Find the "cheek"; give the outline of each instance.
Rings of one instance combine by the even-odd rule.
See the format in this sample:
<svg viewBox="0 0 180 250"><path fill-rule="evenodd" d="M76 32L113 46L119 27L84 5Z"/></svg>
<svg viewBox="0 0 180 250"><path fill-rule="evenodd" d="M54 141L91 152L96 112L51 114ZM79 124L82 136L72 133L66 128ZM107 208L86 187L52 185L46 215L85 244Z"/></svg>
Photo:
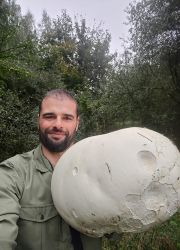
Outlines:
<svg viewBox="0 0 180 250"><path fill-rule="evenodd" d="M46 121L41 122L43 121L39 122L39 129L44 130L47 128L48 128L52 125L48 122Z"/></svg>
<svg viewBox="0 0 180 250"><path fill-rule="evenodd" d="M71 125L67 126L68 131L72 134L72 132L73 134L75 130L76 132L76 125L72 124L74 125Z"/></svg>

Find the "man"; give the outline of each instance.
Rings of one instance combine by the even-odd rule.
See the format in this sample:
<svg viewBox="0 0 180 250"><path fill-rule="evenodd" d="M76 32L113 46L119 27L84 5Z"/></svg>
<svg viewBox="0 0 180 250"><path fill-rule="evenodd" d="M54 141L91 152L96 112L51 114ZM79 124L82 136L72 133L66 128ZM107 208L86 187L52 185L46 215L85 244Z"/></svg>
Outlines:
<svg viewBox="0 0 180 250"><path fill-rule="evenodd" d="M76 101L67 91L61 90L52 90L45 95L40 105L39 111L38 124L40 144L37 148L29 152L15 156L5 161L0 164L0 250L71 250L75 249L92 250L101 249L101 240L88 237L77 232L69 227L58 214L54 206L52 199L50 186L53 170L57 162L64 152L72 145L79 123L78 107Z"/></svg>

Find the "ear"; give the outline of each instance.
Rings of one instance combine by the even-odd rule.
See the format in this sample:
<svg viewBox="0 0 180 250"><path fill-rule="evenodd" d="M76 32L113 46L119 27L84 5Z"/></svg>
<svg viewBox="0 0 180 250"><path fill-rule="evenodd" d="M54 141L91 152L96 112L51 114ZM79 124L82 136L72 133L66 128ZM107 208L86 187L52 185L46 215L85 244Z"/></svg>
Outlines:
<svg viewBox="0 0 180 250"><path fill-rule="evenodd" d="M80 119L79 115L77 118L77 119L76 132L78 130Z"/></svg>

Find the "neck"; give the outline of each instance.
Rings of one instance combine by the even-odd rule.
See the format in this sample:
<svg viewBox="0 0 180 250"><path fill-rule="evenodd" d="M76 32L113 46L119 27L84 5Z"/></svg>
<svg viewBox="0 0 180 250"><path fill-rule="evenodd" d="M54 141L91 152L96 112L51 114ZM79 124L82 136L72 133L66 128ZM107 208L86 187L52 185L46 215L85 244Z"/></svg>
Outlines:
<svg viewBox="0 0 180 250"><path fill-rule="evenodd" d="M43 155L44 155L54 168L56 164L60 158L62 156L63 152L51 152L46 148L42 145L41 146Z"/></svg>

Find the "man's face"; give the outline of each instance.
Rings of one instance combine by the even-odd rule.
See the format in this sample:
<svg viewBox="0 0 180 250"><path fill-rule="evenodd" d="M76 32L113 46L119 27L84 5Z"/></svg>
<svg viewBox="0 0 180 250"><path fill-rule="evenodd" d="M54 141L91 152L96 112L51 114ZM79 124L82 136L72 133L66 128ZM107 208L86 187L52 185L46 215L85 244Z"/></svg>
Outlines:
<svg viewBox="0 0 180 250"><path fill-rule="evenodd" d="M69 99L66 97L59 97L49 96L44 99L41 106L41 110L39 116L38 124L39 128L39 137L42 144L48 151L53 152L62 152L66 150L73 142L74 137L79 123L79 117L77 117L77 113L76 104L73 100Z"/></svg>

